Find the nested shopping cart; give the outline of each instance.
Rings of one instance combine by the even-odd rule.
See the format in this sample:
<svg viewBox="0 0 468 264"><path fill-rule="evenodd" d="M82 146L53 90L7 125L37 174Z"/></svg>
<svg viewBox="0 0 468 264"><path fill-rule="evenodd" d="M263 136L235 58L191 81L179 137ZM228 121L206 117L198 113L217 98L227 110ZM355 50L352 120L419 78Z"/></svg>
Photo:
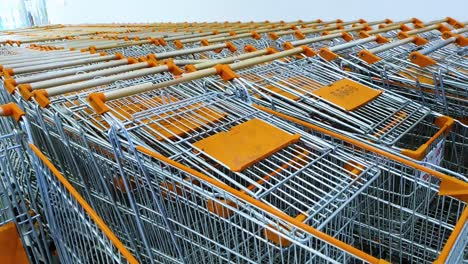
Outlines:
<svg viewBox="0 0 468 264"><path fill-rule="evenodd" d="M221 36L215 35L208 38L202 38L200 41L199 38L179 39L175 40L172 45L177 49L194 48L213 45L220 43L231 42L236 48L241 48L246 45L252 45L258 48L264 48L268 47L268 43L261 33L253 30L243 33L244 29L239 33L235 31L231 31L227 36ZM222 57L221 53L218 57Z"/></svg>
<svg viewBox="0 0 468 264"><path fill-rule="evenodd" d="M162 92L160 97L150 98L141 97L141 98L136 97L132 98L133 102L123 101L121 105L122 109L122 113L125 113L124 119L129 117L127 115L135 111L140 111L152 106L159 105L162 103L181 100L181 96L177 96L174 94L170 94L167 90ZM108 175L108 170L102 171L106 178L113 186L112 190L121 195L132 195L139 192L138 189L141 184L139 179L135 176L127 177L123 175L119 177L119 174L114 174ZM157 221L156 220L153 226L145 222L145 216L151 215L153 219L155 212L150 211L137 216L142 218L139 222L143 222L145 234L149 239L149 243L153 246L160 246L162 241L166 241L161 238L162 234L161 227L157 225ZM54 151L59 151L63 152L57 156L62 157L69 155L63 150L59 150L62 148L57 148L58 144L63 145L61 142L73 141L75 144L79 144L84 147L89 142L79 142L77 136L72 135L77 133L70 133L69 129L67 133L61 133L68 139L58 139L53 141L54 143L49 145L58 149ZM118 161L121 159L115 156L121 155L117 152L110 150L105 151L105 146L102 142L89 140L96 143L89 143L88 148L91 148L93 152L98 152L102 155L107 156L107 159L114 159ZM83 108L76 108L76 112L81 111L83 115L82 117L84 122L88 122L95 125L100 120L90 120L91 116L89 112L83 110ZM51 121L46 121L43 123L47 123L48 127L45 127L41 130L54 136L54 132L58 134L61 132L54 129ZM149 200L146 202L141 200L142 198L138 196L133 198L138 203L145 203L141 205L145 207L150 206L155 207L156 205L154 198ZM49 106L57 112L61 112L59 107L60 101L55 101ZM78 157L77 152L74 151L75 156L75 160L82 159L80 169L84 165L83 163L91 163L92 161ZM92 173L87 173L88 177L98 177L103 178L103 176L96 172ZM65 102L61 107L70 107L70 111L74 109ZM69 121L65 115L64 115L62 123ZM105 168L110 165L105 165L101 163L99 168ZM59 120L55 119L52 123L60 124ZM100 184L93 181L93 187L97 186ZM166 254L173 254L173 252L166 250ZM72 118L77 118L79 115L73 115ZM192 86L188 86L187 90L191 90ZM127 208L126 210L130 211L134 208ZM52 113L47 116L52 116L55 114ZM112 161L108 162L113 166ZM129 171L126 169L121 172ZM154 211L159 210L156 207ZM57 104L57 108L53 107ZM48 144L44 141L44 145ZM62 149L66 149L65 145ZM57 127L61 128L58 124ZM68 126L74 126L73 124ZM66 158L65 160L62 162L66 162ZM216 210L216 206L215 208L212 210Z"/></svg>
<svg viewBox="0 0 468 264"><path fill-rule="evenodd" d="M434 148L442 143L453 122L452 119L432 113L429 109L410 100L387 91L363 84L349 78L345 72L338 71L328 64L312 58L288 63L275 63L259 66L240 72L241 79L248 80L243 84L251 90L253 100L260 104L277 109L285 113L315 123L319 122L331 129L345 131L362 140L368 140L386 146L412 158L422 160ZM417 130L420 136L416 139L409 133Z"/></svg>
<svg viewBox="0 0 468 264"><path fill-rule="evenodd" d="M410 157L428 162L433 162L443 160L443 166L462 174L466 174L467 168L465 160L466 155L466 127L449 117L444 117L430 111L427 107L393 93L388 89L381 95L374 92L374 96L366 93L358 95L362 101L366 94L370 100L369 107L378 107L380 99L387 97L392 99L381 101L384 110L375 111L362 107L358 101L354 100L355 106L346 106L350 101L344 96L352 96L350 91L333 95L325 95L324 91L328 90L343 89L338 87L340 79L346 79L352 75L356 76L355 81L364 81L364 87L366 74L361 73L348 75L346 71L334 68L334 64L328 64L312 59L303 59L310 62L305 64L300 61L285 63L279 62L256 67L246 72L246 79L260 84L260 89L254 87L256 94L255 98L263 97L263 104L274 104L278 100L282 102L276 106L294 116L306 116L308 111L313 111L313 115L321 120L316 122L323 122L323 117L330 120L325 125L345 130L351 129L355 133L370 133L368 139L379 142L385 145L395 147L399 151ZM366 125L360 124L361 119L368 122L374 118L378 122L374 132L362 132ZM345 117L340 115L351 110L359 112L363 109L365 117L349 116ZM315 90L324 87L325 82L330 86L310 97L316 98L307 103L310 99L301 95L317 92ZM330 97L341 102L340 109L334 109L330 104ZM448 147L444 148L445 138L450 131L450 139ZM358 65L350 60L343 58L339 59L350 65ZM313 105L314 110L305 110L309 107L302 104ZM338 86L332 87L331 80L337 81ZM323 105L314 100L327 100ZM292 73L290 67L286 69L280 65L293 66ZM351 122L351 127L347 123L355 117L359 118ZM255 59L250 59L251 65L255 65ZM342 81L342 86L351 86ZM296 109L293 105L304 105ZM390 119L380 116L388 114ZM450 130L454 123L457 128ZM400 110L406 113L402 116ZM361 67L357 66L361 70L366 70ZM376 86L372 87L383 91ZM307 77L310 73L312 77ZM315 118L311 118L311 123ZM362 128L361 132L356 132Z"/></svg>
<svg viewBox="0 0 468 264"><path fill-rule="evenodd" d="M424 184L433 184L414 177L412 173L407 173L408 183L401 178L407 169L398 170L405 164L387 163L377 158L366 160L364 153L351 155L353 159L345 158L343 164L320 151L315 161L307 159L314 149L313 145L329 146L347 157L349 153L339 147L358 150L345 144L340 146L330 145L317 138L312 138L289 123L273 119L249 106L216 93L207 94L136 113L129 119L122 119L122 104L131 97L145 90L145 98L151 98L163 88L176 83L168 82L136 91L139 87L90 95L91 104L108 122L117 124L116 131L125 131L120 134L139 146L136 151L148 155L137 162L146 166L144 171L151 175L151 170L178 168L174 174L179 179L160 182L154 189L162 188L162 193L169 203L183 203L190 204L198 210L189 216L172 217L176 219L188 218L197 235L212 224L205 218L200 228L194 221L202 209L221 218L236 220L237 215L246 214L249 210L235 202L235 198L228 197L204 190L212 195L209 199L192 201L193 189L201 185L200 176L214 181L242 197L248 196L255 201L264 202L272 210L286 213L287 223L274 224L275 220L266 221L271 229L262 232L269 242L283 249L281 260L296 261L301 258L300 253L290 239L284 240L283 232L310 246L309 239L290 225L301 226L302 222L341 238L352 246L354 237L347 234L349 225L321 219L346 233L336 234L319 220L309 216L327 217L325 211L320 214L305 210L315 208L313 200L318 191L305 195L307 188L329 188L321 183L312 183L304 173L312 173L314 180L336 179L336 175L329 179L328 172L337 173L343 170L345 176L358 181L351 185L362 187L362 192L372 192L374 180L378 189L391 189L380 195L391 193L396 186L386 183L387 179L401 180L402 189L418 181ZM401 231L399 241L403 241L404 226L392 227L401 216L389 214L383 221L388 227L368 224L366 219L350 225L362 228L363 224L369 226L369 234L357 233L360 241L373 240L372 232L374 227L389 236L380 240L389 244L387 250L383 245L375 255L405 259L417 261L409 256L402 257L397 254L403 247L396 249L391 237ZM427 199L432 201L437 195L432 188L409 190L409 200L405 200L405 207L401 204L389 205L405 211L420 211L423 219L425 214L430 214L426 206L421 205L421 200ZM408 239L414 244L421 243L417 248L422 252L421 260L426 261L434 260L444 245L416 240L414 232ZM257 250L262 244L253 239L254 250L246 252L265 252L265 256L253 255L253 261L269 261L272 250ZM288 154L291 147L298 146L303 142L313 143L295 155ZM327 205L332 206L337 201L360 201L349 197L334 196ZM405 224L416 225L418 220L409 213L405 218ZM224 252L217 245L226 243L210 236L209 241L217 242L214 252ZM281 130L294 132L289 134L290 142L287 148L283 146L288 134L280 134ZM336 211L330 211L331 216L337 216L337 222L347 218ZM340 164L331 171L321 166L326 159L331 167ZM461 212L457 217L463 220L450 225L464 225L465 219ZM180 205L176 212L185 214L190 210ZM162 161L168 165L151 165L151 159ZM238 259L239 255L228 252L220 255ZM429 247L437 248L432 256L423 250ZM444 180L457 182L463 186L467 184L448 176ZM375 180L358 178L370 172ZM242 244L233 240L236 249L245 250ZM129 149L121 145L116 134L117 149ZM236 239L230 232L221 238ZM194 78L186 76L184 81L179 79L178 85ZM331 187L341 180L334 180L326 185ZM243 235L238 238L246 242L249 236ZM219 230L213 231L208 229L208 234L219 234ZM374 207L370 203L364 207L372 211ZM136 171L130 171L128 177L135 177ZM410 161L414 167L427 169ZM229 226L243 226L230 221ZM186 173L197 175L196 181ZM452 232L448 231L445 236L447 240ZM339 253L335 258L344 261ZM300 141L292 138L300 134ZM384 181L378 184L380 175ZM353 212L355 207L347 203ZM166 212L172 213L169 205ZM373 197L377 201L385 198ZM445 201L435 203L444 205ZM314 172L308 170L310 165ZM186 225L177 224L182 228ZM156 174L151 179L158 178ZM370 185L362 186L365 182ZM358 195L360 191L352 193Z"/></svg>
<svg viewBox="0 0 468 264"><path fill-rule="evenodd" d="M360 71L361 76L375 82L382 81L386 87L420 102L434 110L444 113L461 120L466 116L466 104L463 99L466 95L466 88L463 83L467 80L464 72L463 43L459 41L466 37L445 31L442 35L447 36L447 40L434 40L428 43L418 36L409 37L402 40L369 50L360 51L358 60L355 56L353 60L359 63L359 59L366 61ZM440 63L426 56L432 53ZM420 51L411 42L424 46Z"/></svg>
<svg viewBox="0 0 468 264"><path fill-rule="evenodd" d="M95 91L105 91L146 82L157 83L163 80L169 80L174 77L168 72L168 65L160 65L161 74L150 75L132 79L128 82L120 82L90 86L90 89L57 95L50 94L50 102L46 103L47 108L42 109L33 101L21 102L31 118L32 130L38 146L53 159L62 171L68 171L67 178L79 192L96 210L105 219L106 223L137 258L143 262L174 263L183 258L177 245L174 244L170 224L164 215L164 211L157 207L157 198L148 194L152 201L153 211L141 211L142 203L134 197L128 189L136 183L127 181L120 176L119 165L120 160L111 145L107 135L110 126L83 104L88 93ZM169 95L162 95L161 103L181 97L185 98L190 97L182 92ZM137 101L133 105L129 104L123 107L129 110L147 106L143 100L140 104L136 97ZM145 232L152 229L154 232Z"/></svg>
<svg viewBox="0 0 468 264"><path fill-rule="evenodd" d="M321 214L310 210L326 210L329 206L338 207L321 200L319 193L333 192L333 196L341 196L342 191L349 195L362 185L351 179L343 179L344 175L355 173L354 168L360 164L339 153L329 152L318 142L310 142L298 134L289 133L247 112L244 105L214 93L185 99L161 106L159 114L150 108L158 105L157 100L153 104L150 98L160 97L149 94L144 95L148 109L133 114L133 119L129 115L133 110L116 107L118 105L128 105L128 98L110 103L111 111L103 117L109 123L120 120L124 123L134 120L127 129L129 139L134 139L134 143L144 144L196 170L201 171L239 191L269 203L280 203L276 206L283 208L291 207L289 215L301 222L314 222L316 226L323 224ZM186 211L187 216L168 216L174 223L174 232L185 253L201 262L210 262L210 259L225 258L231 261L243 259L248 262L271 261L278 256L274 254L251 251L251 256L241 252L249 249L252 243L244 243L240 237L231 237L207 230L203 232L203 226L211 218L217 222L232 221L219 219L232 217L232 211L221 207L223 203L229 205L234 204L221 193L216 193L208 189L199 189L208 196L200 205L194 204L192 208L180 208L165 204L167 214ZM184 192L183 180L190 185L198 185L183 177L178 179L162 181L157 185L148 182L143 186L152 186L152 192L158 192L170 202L181 199L172 193ZM278 189L274 187L296 174L311 182L300 191L300 181ZM334 162L338 163L335 171L324 172L320 175L314 174L314 169L326 170L324 166ZM291 198L297 196L303 196L306 192L312 195L312 188L317 194L296 204ZM121 175L133 181L146 181L138 178L136 171L122 170L131 174ZM361 174L364 182L379 174L370 168L368 173ZM267 232L268 239L281 245L274 234L258 228L257 233ZM216 150L216 146L223 143L233 151ZM131 192L135 194L144 192L136 184ZM336 179L342 186L325 179L330 177ZM194 223L187 226L186 217ZM231 250L232 245L236 245L236 250ZM238 225L236 219L231 225ZM156 175L146 177L155 179ZM215 255L222 251L220 257ZM200 254L207 258L202 260ZM116 145L120 142L112 140ZM361 165L365 171L366 165ZM218 224L213 222L213 228Z"/></svg>
<svg viewBox="0 0 468 264"><path fill-rule="evenodd" d="M24 140L26 131L22 131L10 120L4 116L11 116L18 120L22 112L12 104L0 106L0 245L0 258L3 263L51 263L53 259L54 244L50 238L46 225L44 221L43 209L37 183L37 178L33 170L33 165L25 150Z"/></svg>
<svg viewBox="0 0 468 264"><path fill-rule="evenodd" d="M36 171L41 182L42 193L42 197L44 204L44 209L51 235L54 239L58 256L61 262L68 263L78 262L89 263L138 263L138 261L105 223L105 221L100 217L71 184L35 145L31 144L30 147L34 155Z"/></svg>
<svg viewBox="0 0 468 264"><path fill-rule="evenodd" d="M24 130L18 131L4 118L0 119L3 126L1 139L0 196L0 218L1 258L4 263L51 263L58 261L65 263L79 262L84 263L138 263L135 259L105 224L95 211L91 208L57 169L31 141L32 140L27 120L18 106L12 103L0 106L0 116L12 116ZM10 129L10 133L5 133L4 129Z"/></svg>
<svg viewBox="0 0 468 264"><path fill-rule="evenodd" d="M442 32L448 31L452 28L443 24L438 24L420 28L418 29L408 30L408 28L402 28L401 32L396 32L393 27L385 27L381 29L368 31L361 31L359 35L361 39L350 43L334 46L321 48L319 52L321 56L328 61L338 61L342 68L347 67L355 71L360 69L359 67L353 64L355 57L351 55L359 53L360 58L370 62L375 62L380 59L372 53L386 51L390 49L404 45L412 42L420 46L426 44L428 40L433 40L439 38ZM386 54L392 60L396 60L398 59L390 56L393 54ZM391 40L393 39L392 43L385 44ZM384 44L379 46L378 44ZM369 52L370 50L374 52Z"/></svg>
<svg viewBox="0 0 468 264"><path fill-rule="evenodd" d="M466 116L468 103L464 99L467 95L466 82L467 78L464 70L464 48L458 44L463 44L460 40L465 37L449 32L443 32L448 40L434 40L429 43L418 36L414 36L381 46L373 49L361 51L358 56L350 55L348 61L353 61L353 65L359 65L353 74L359 78L369 81L409 98L433 110L444 114L456 119L447 139L445 150L444 166L464 174L467 172L466 157L468 153L466 148L467 136ZM432 52L436 53L435 57L441 61L427 67L421 67L409 61L409 57L414 55L427 61L434 61L426 56ZM424 45L422 49L417 52L417 45ZM462 28L453 32L462 32Z"/></svg>
<svg viewBox="0 0 468 264"><path fill-rule="evenodd" d="M240 102L238 98L252 99L244 92L253 91L255 101L269 107L288 101L270 99L276 95L265 90L261 95L257 84L235 79L231 69L241 69L240 65L220 66L208 62L191 66L197 71L174 78L177 74L158 74L151 78L131 79L127 82L107 83L45 96L46 108L38 108L34 101L21 103L31 118L33 138L80 194L89 202L131 253L143 262L188 263L230 262L235 263L326 263L361 262L382 263L382 259L395 262L455 262L461 259L466 235L466 183L374 147L365 140L358 141L338 135L330 124L329 131L294 118L286 122L265 113L288 117L260 106L264 112ZM50 179L58 174L36 150L38 170ZM114 249L101 250L104 246L87 255L103 260L119 260L120 256L101 252L118 252ZM279 63L283 67L293 72L300 68L310 69L310 59L289 64ZM51 180L49 197L53 201L65 200L55 191L59 183ZM301 47L285 52L291 56L302 52L312 55L311 48ZM208 78L215 73L232 82L227 84ZM275 50L253 50L258 55L272 56ZM235 96L210 91L213 87L232 92ZM270 75L263 74L274 87L281 82L273 83ZM232 63L233 58L226 58L217 62ZM170 71L167 65L162 67L161 72ZM309 133L296 126L304 126ZM425 234L438 234L428 238ZM87 235L79 241L87 241Z"/></svg>
<svg viewBox="0 0 468 264"><path fill-rule="evenodd" d="M21 94L26 100L30 100L32 96L32 92L36 90L54 87L62 91L71 91L93 86L106 84L110 82L121 81L131 78L139 77L159 72L157 65L164 63L167 58L176 58L176 60L171 60L166 62L171 71L181 73L176 64L181 65L198 63L206 61L199 58L210 58L210 53L215 53L214 50L219 49L226 50L230 53L236 52L236 48L230 43L223 43L205 47L167 52L153 54L149 54L143 58L140 58L141 62L139 62L134 58L124 58L121 54L113 55L105 55L89 59L77 59L66 61L61 61L60 57L51 63L25 67L11 68L8 71L11 76L7 76L4 81L4 85L9 94L16 92L16 85ZM50 72L51 68L55 71Z"/></svg>

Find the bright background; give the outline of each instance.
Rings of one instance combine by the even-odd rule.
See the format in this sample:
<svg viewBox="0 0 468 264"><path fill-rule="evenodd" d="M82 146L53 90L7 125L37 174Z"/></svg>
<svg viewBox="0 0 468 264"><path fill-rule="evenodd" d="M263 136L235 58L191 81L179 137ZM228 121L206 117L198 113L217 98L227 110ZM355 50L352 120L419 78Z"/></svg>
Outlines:
<svg viewBox="0 0 468 264"><path fill-rule="evenodd" d="M89 0L46 0L50 23L93 23L126 22L153 22L170 21L174 22L193 21L235 21L266 20L277 21L281 20L290 21L300 19L315 19L319 18L323 20L340 18L346 20L361 18L372 20L387 18L394 20L416 17L424 21L428 21L448 16L452 17L463 22L468 22L468 0L322 0L318 1L310 0L234 0L228 1L220 0Z"/></svg>

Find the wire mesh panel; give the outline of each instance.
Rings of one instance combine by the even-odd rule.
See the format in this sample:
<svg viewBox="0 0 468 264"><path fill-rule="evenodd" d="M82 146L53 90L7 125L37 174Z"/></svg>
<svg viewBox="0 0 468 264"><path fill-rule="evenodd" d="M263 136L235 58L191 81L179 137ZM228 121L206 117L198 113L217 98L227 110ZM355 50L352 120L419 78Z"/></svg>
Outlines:
<svg viewBox="0 0 468 264"><path fill-rule="evenodd" d="M85 263L137 263L137 261L106 225L103 221L89 205L84 200L64 177L60 173L34 145L29 145L35 154L35 163L38 175L41 182L41 191L45 206L46 217L51 230L51 233L57 246L57 250L61 261L70 263L74 262Z"/></svg>
<svg viewBox="0 0 468 264"><path fill-rule="evenodd" d="M451 18L425 23L414 18L398 22L355 20L278 22L172 23L65 25L20 30L10 34L0 32L0 61L3 83L1 98L3 102L15 101L24 112L0 107L0 115L12 115L18 122L0 118L0 212L6 212L1 219L19 242L22 257L37 262L120 263L459 263L467 259L467 200L466 127L464 119L466 72L464 43L466 34L463 24ZM379 60L371 64L365 63L359 54L379 54ZM434 63L423 67L409 55L416 55Z"/></svg>
<svg viewBox="0 0 468 264"><path fill-rule="evenodd" d="M426 181L414 176L419 174L403 165L359 152L353 155L342 153L333 145L341 155L335 156L331 153L319 152L315 159L313 148L325 143L316 138L312 141L302 134L300 142L304 145L293 143L267 156L258 156L247 149L256 143L241 139L242 134L255 124L261 126L255 118L260 118L261 114L228 98L213 94L211 98L206 95L148 110L140 114L134 114L132 120L125 121L127 140L153 148L177 164L183 164L265 204L274 210L278 210L300 222L321 230L330 225L335 226L345 234L336 235L353 245L360 245L365 252L374 239L373 230L381 235L380 249L368 251L371 255L381 258L395 258L404 263L408 257L410 262L429 261L437 259L458 220L464 221L461 215L465 207L464 203L449 197L439 199L437 194L438 182L433 179ZM441 231L436 244L417 246L424 249L430 247L435 253L431 254L424 251L417 257L393 255L404 250L404 241L410 244L424 243L415 234L405 237L409 229L425 233L419 225L419 217L434 222L449 222L447 230ZM206 210L223 218L232 219L239 207L222 195L213 193L214 197L205 202ZM185 186L200 185L183 175L179 181L162 182L157 187L165 197L174 195L173 200L185 199ZM305 238L285 223L275 226L280 230L300 240ZM260 138L275 138L279 140L286 135L278 134L268 136L262 133L273 133L267 125L256 131L262 131ZM103 116L118 125L117 131L122 131L123 123L119 127L116 108ZM453 218L446 218L446 214L433 216L434 207L441 206L443 211L457 212ZM266 235L270 242L282 245L290 243L277 238L270 229ZM261 118L290 131L299 131L264 116ZM240 137L237 141L245 152L238 154L238 148L229 143L230 137ZM288 159L290 147L297 148L296 159ZM446 199L461 209L445 208ZM223 148L229 149L237 159L233 161L226 152ZM362 231L356 231L359 244L353 242L355 227ZM356 157L361 157L377 163L373 166ZM227 208L220 208L214 199L220 200ZM285 163L272 162L277 155ZM136 177L136 172L130 171L126 178ZM338 175L341 165L344 173L342 180ZM250 133L250 138L258 142L255 134ZM308 179L309 167L315 172ZM350 149L350 145L342 144L343 148ZM399 200L391 195L406 197ZM342 223L348 216L351 222ZM345 178L350 181L348 185L343 182ZM370 217L372 211L377 218ZM263 173L250 173L255 170ZM150 133L151 137L142 137ZM385 240L389 245L385 249ZM262 153L261 148L254 148ZM380 217L376 212L383 212Z"/></svg>
<svg viewBox="0 0 468 264"><path fill-rule="evenodd" d="M38 191L37 176L34 172L29 158L24 149L25 135L15 127L9 119L5 117L0 117L0 219L2 247L2 257L6 257L10 256L11 260L3 259L2 261L14 263L19 262L23 263L27 262L34 263L50 263L54 259L52 255L55 246L48 234L48 228L44 220L41 196Z"/></svg>
<svg viewBox="0 0 468 264"><path fill-rule="evenodd" d="M394 151L417 160L422 160L445 139L445 136L453 122L451 118L438 115L422 105L388 91L384 91L368 84L358 83L359 79L353 79L344 72L335 70L333 66L311 59L306 59L288 63L274 63L255 67L242 72L238 83L233 83L234 88L238 87L249 90L252 94L251 99L255 102L309 122L325 126L329 129L345 132L360 140L366 140L385 147L390 151ZM227 89L214 80L212 85L217 89Z"/></svg>

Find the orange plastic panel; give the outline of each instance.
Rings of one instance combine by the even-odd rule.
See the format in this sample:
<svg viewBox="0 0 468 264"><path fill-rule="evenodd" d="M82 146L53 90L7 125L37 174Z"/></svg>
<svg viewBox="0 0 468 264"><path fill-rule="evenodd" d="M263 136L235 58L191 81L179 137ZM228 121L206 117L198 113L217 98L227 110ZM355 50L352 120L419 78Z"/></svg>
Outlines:
<svg viewBox="0 0 468 264"><path fill-rule="evenodd" d="M229 132L221 132L209 137L195 143L193 145L228 167L231 171L240 172L247 168L253 164L266 158L291 144L296 142L300 139L300 135L292 135L261 120L257 119L253 119L234 127Z"/></svg>
<svg viewBox="0 0 468 264"><path fill-rule="evenodd" d="M333 103L341 107L347 111L351 111L356 109L374 99L382 93L382 91L376 90L364 85L348 79L342 79L331 84L323 87L313 92L316 95L324 99L329 102Z"/></svg>
<svg viewBox="0 0 468 264"><path fill-rule="evenodd" d="M12 221L0 227L0 263L28 264L29 262L25 251L15 225Z"/></svg>

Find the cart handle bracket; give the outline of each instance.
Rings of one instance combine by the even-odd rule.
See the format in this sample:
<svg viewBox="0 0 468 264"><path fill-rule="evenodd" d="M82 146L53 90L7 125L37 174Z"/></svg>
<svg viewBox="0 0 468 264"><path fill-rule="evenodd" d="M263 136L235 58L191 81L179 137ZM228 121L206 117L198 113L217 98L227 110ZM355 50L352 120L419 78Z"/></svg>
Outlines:
<svg viewBox="0 0 468 264"><path fill-rule="evenodd" d="M0 106L0 116L11 116L17 123L21 118L21 117L25 115L25 114L20 108L17 104L13 103L9 103Z"/></svg>

